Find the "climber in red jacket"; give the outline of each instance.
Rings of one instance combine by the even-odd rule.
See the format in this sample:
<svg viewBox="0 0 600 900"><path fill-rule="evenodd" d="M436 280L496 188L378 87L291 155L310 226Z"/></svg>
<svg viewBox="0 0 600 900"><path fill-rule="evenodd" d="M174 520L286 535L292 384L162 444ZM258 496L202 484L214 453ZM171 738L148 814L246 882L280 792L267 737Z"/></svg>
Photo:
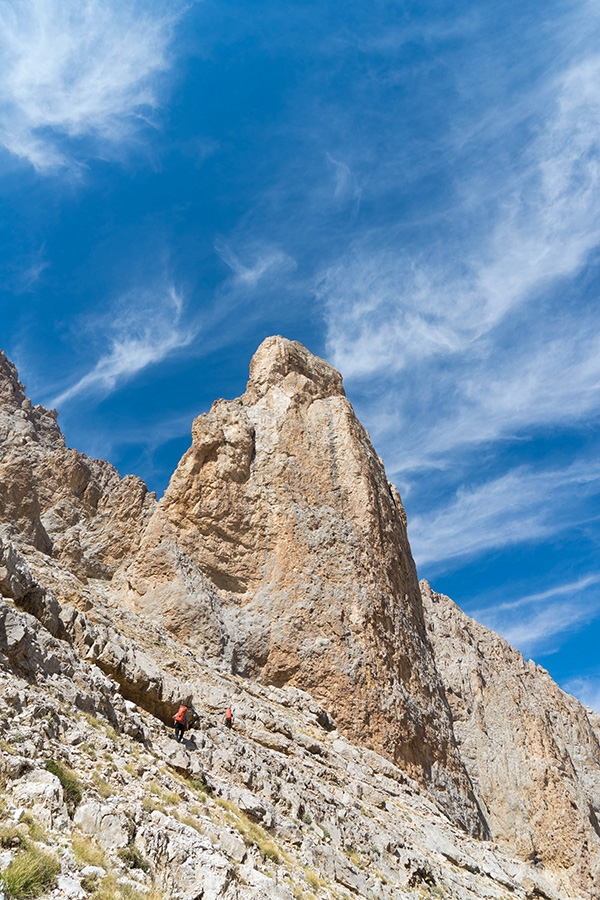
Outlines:
<svg viewBox="0 0 600 900"><path fill-rule="evenodd" d="M174 717L175 739L177 742L181 742L185 731L188 726L188 710L185 705L181 704L177 712Z"/></svg>

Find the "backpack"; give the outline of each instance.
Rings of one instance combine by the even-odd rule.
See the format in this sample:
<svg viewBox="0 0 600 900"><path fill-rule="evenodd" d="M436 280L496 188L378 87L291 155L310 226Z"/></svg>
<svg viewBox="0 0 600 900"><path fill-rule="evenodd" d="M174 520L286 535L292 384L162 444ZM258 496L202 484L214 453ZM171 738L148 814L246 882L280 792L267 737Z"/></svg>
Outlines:
<svg viewBox="0 0 600 900"><path fill-rule="evenodd" d="M233 718L233 714L232 710L229 706L226 710L225 715L225 720L230 722Z"/></svg>
<svg viewBox="0 0 600 900"><path fill-rule="evenodd" d="M174 721L179 724L184 723L187 715L187 706L181 705L178 711L174 717Z"/></svg>

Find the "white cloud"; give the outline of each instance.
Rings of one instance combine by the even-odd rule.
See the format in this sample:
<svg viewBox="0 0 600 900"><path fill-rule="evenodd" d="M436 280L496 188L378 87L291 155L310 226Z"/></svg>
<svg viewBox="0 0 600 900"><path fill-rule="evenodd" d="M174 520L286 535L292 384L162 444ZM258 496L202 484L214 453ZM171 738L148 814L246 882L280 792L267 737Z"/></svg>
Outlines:
<svg viewBox="0 0 600 900"><path fill-rule="evenodd" d="M12 154L29 161L39 172L74 165L78 154L72 141L91 139L93 143L92 155L107 153L133 137L137 127L158 105L157 76L169 67L168 49L180 2L117 3L112 0L83 0L79 2L60 0L0 0L0 141Z"/></svg>
<svg viewBox="0 0 600 900"><path fill-rule="evenodd" d="M513 311L555 280L576 275L591 251L600 244L600 102L597 87L600 77L600 56L592 55L572 66L529 98L529 107L520 110L518 123L509 119L506 127L515 128L533 117L543 98L543 114L536 120L536 136L521 148L517 166L491 170L488 183L479 175L460 182L461 204L445 212L454 221L456 237L436 246L433 236L431 249L416 256L403 248L404 229L371 232L356 240L351 251L322 274L317 291L325 307L328 324L328 350L334 362L351 378L406 370L417 361L442 355L485 354L494 330ZM488 130L499 126L497 122L488 122Z"/></svg>
<svg viewBox="0 0 600 900"><path fill-rule="evenodd" d="M569 680L562 685L563 690L577 697L583 705L591 707L595 712L600 713L600 677L577 677Z"/></svg>
<svg viewBox="0 0 600 900"><path fill-rule="evenodd" d="M482 615L481 621L503 635L508 642L519 649L526 656L532 657L543 652L550 653L556 650L556 646L565 636L589 623L600 615L600 603L597 597L594 604L587 597L584 603L583 598L575 598L570 601L550 604L543 609L529 614L521 612L517 621L513 618L511 622L489 612Z"/></svg>
<svg viewBox="0 0 600 900"><path fill-rule="evenodd" d="M15 280L15 290L20 293L24 293L32 290L35 288L43 274L51 265L46 256L46 246L44 242L37 250L30 254L27 266L19 272Z"/></svg>
<svg viewBox="0 0 600 900"><path fill-rule="evenodd" d="M78 396L94 393L106 396L112 392L122 383L147 367L158 363L173 353L190 345L197 333L197 328L182 324L183 300L174 287L168 286L162 294L132 293L120 299L113 319L100 322L95 319L94 328L105 329L110 349L102 355L93 368L51 401L52 406L59 407Z"/></svg>
<svg viewBox="0 0 600 900"><path fill-rule="evenodd" d="M419 567L464 559L496 548L541 540L586 519L586 499L599 489L597 467L582 458L566 469L522 467L507 471L507 463L482 485L478 462L483 457L488 465L509 444L557 428L588 428L600 415L600 308L575 282L600 244L600 57L590 43L584 52L580 41L572 46L581 56L558 55L562 66L526 94L522 90L514 108L490 108L465 138L479 166L457 165L456 191L448 208L434 207L429 245L412 243L406 222L371 229L354 238L349 250L321 273L316 291L326 314L328 358L344 373L347 389L394 478L408 497L423 470L436 470L442 497L451 489L451 498L425 514L408 516L411 541ZM439 150L451 167L462 151L458 127ZM486 145L505 149L484 163L478 156ZM469 485L454 493L458 479L469 478Z"/></svg>
<svg viewBox="0 0 600 900"><path fill-rule="evenodd" d="M251 244L238 251L226 240L219 238L215 240L215 250L221 258L234 274L236 283L241 286L252 288L267 277L272 278L283 273L292 271L297 267L294 259L277 248L270 246Z"/></svg>
<svg viewBox="0 0 600 900"><path fill-rule="evenodd" d="M596 584L600 583L600 574L593 574L584 576L572 582L555 586L546 590L527 595L516 600L510 600L494 606L495 611L504 611L517 609L526 606L543 603L553 598L578 593ZM473 611L473 615L477 617L479 611Z"/></svg>
<svg viewBox="0 0 600 900"><path fill-rule="evenodd" d="M480 598L479 608L469 610L469 614L506 639L526 656L535 657L542 653L549 654L556 652L565 639L600 617L600 573L591 573L573 581L556 585L547 590L516 597L500 603L495 602L493 596Z"/></svg>
<svg viewBox="0 0 600 900"><path fill-rule="evenodd" d="M522 467L471 489L461 487L451 500L438 511L412 517L409 523L409 533L415 559L420 567L445 561L477 555L489 549L539 541L581 521L586 500L600 493L600 465L596 462L589 463L579 462L563 470L536 471L530 468Z"/></svg>

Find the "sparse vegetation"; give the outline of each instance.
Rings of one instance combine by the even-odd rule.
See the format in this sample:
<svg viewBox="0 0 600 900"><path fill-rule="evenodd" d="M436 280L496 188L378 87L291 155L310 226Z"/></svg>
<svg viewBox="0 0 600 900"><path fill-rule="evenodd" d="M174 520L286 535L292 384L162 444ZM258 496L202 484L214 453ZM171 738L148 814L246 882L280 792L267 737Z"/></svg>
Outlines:
<svg viewBox="0 0 600 900"><path fill-rule="evenodd" d="M277 864L288 859L285 853L260 826L253 822L230 801L218 799L217 803L226 813L228 820L234 824L247 845L256 845L264 860L269 860Z"/></svg>
<svg viewBox="0 0 600 900"><path fill-rule="evenodd" d="M293 895L296 900L308 900L308 896L302 889L299 885L296 885L293 890Z"/></svg>
<svg viewBox="0 0 600 900"><path fill-rule="evenodd" d="M25 845L25 841L22 829L15 825L7 826L0 829L0 848L8 849Z"/></svg>
<svg viewBox="0 0 600 900"><path fill-rule="evenodd" d="M114 873L109 873L105 878L94 884L88 884L86 889L95 900L163 900L164 895L154 887L149 892L145 892L127 884L123 885L118 883L118 876Z"/></svg>
<svg viewBox="0 0 600 900"><path fill-rule="evenodd" d="M72 815L76 807L81 801L83 794L82 785L75 773L59 761L52 759L46 760L46 769L58 778L63 789L65 801L70 814Z"/></svg>
<svg viewBox="0 0 600 900"><path fill-rule="evenodd" d="M305 878L307 883L313 892L317 893L321 886L321 881L317 875L313 870L309 869L305 869Z"/></svg>
<svg viewBox="0 0 600 900"><path fill-rule="evenodd" d="M52 887L60 870L60 864L55 857L33 846L29 846L11 862L0 876L0 883L7 897L13 900L21 900L21 898L35 898Z"/></svg>
<svg viewBox="0 0 600 900"><path fill-rule="evenodd" d="M177 819L183 824L191 827L201 834L203 833L203 829L201 823L192 815L177 815Z"/></svg>
<svg viewBox="0 0 600 900"><path fill-rule="evenodd" d="M142 808L147 812L151 812L156 810L165 813L167 808L162 803L150 796L147 795L142 798Z"/></svg>
<svg viewBox="0 0 600 900"><path fill-rule="evenodd" d="M106 863L105 852L94 840L76 833L72 838L72 847L73 853L78 863L91 866L100 867L105 867Z"/></svg>
<svg viewBox="0 0 600 900"><path fill-rule="evenodd" d="M190 788L206 802L207 796L211 794L210 790L201 779L190 779L186 782Z"/></svg>
<svg viewBox="0 0 600 900"><path fill-rule="evenodd" d="M150 869L150 864L142 855L138 848L133 844L132 844L124 848L118 850L118 855L128 868L135 869L139 869L144 872L148 872Z"/></svg>
<svg viewBox="0 0 600 900"><path fill-rule="evenodd" d="M39 842L45 842L48 840L48 836L46 832L39 823L35 820L31 814L27 812L21 818L20 822L28 828L29 837L34 841Z"/></svg>
<svg viewBox="0 0 600 900"><path fill-rule="evenodd" d="M359 855L355 849L351 845L347 844L345 845L344 852L347 857L354 865L358 867L362 867L362 863Z"/></svg>
<svg viewBox="0 0 600 900"><path fill-rule="evenodd" d="M96 789L102 798L107 798L113 794L113 789L109 781L104 778L97 772L95 772L93 777L93 781Z"/></svg>

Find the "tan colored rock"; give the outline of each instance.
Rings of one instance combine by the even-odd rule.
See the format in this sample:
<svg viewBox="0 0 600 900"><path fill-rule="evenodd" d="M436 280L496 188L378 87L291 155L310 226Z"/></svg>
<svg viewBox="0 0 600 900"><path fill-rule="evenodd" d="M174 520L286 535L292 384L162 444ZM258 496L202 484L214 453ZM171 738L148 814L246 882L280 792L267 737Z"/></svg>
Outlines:
<svg viewBox="0 0 600 900"><path fill-rule="evenodd" d="M107 871L122 867L117 850L134 842L151 867L151 875L133 872L143 888L154 882L172 899L199 895L227 900L292 899L298 885L333 900L341 889L383 900L443 893L464 899L599 900L600 718L560 691L547 674L426 587L422 607L401 503L345 397L340 375L299 345L272 337L255 354L247 391L239 400L218 402L194 423L193 442L158 507L137 478L121 479L111 466L66 449L54 412L31 406L11 364L0 354L0 757L6 815L17 821L27 805L67 850L78 828L61 809L51 780L30 792L28 777L49 759L63 760L81 780L87 832L105 846ZM181 697L193 703L197 715L183 748L165 730ZM500 846L468 837L453 822L481 835L480 805ZM237 716L233 730L222 727L222 710L232 702ZM72 858L72 891L85 876ZM122 874L116 883L135 884Z"/></svg>
<svg viewBox="0 0 600 900"><path fill-rule="evenodd" d="M405 517L399 495L386 479L384 468L346 398L339 373L298 344L277 336L264 341L252 361L247 392L238 400L217 402L193 423L192 446L184 456L150 522L135 561L127 570L123 599L136 610L157 620L207 657L225 660L236 673L279 686L290 683L310 692L332 712L342 732L382 752L434 787L452 815L470 830L481 831L483 827L455 746L448 710L425 632L416 572L406 534Z"/></svg>
<svg viewBox="0 0 600 900"><path fill-rule="evenodd" d="M458 743L494 840L506 845L523 858L559 872L562 888L600 898L600 733L578 700L562 691L544 669L525 659L502 638L464 614L450 599L431 590L428 582L421 583L426 618L437 664L444 680Z"/></svg>
<svg viewBox="0 0 600 900"><path fill-rule="evenodd" d="M30 545L56 559L79 577L110 578L119 564L136 549L142 529L156 501L141 479L130 475L122 478L108 462L90 459L74 450L66 448L64 438L58 426L56 411L33 405L26 397L15 368L0 350L0 526L11 539L25 546Z"/></svg>

